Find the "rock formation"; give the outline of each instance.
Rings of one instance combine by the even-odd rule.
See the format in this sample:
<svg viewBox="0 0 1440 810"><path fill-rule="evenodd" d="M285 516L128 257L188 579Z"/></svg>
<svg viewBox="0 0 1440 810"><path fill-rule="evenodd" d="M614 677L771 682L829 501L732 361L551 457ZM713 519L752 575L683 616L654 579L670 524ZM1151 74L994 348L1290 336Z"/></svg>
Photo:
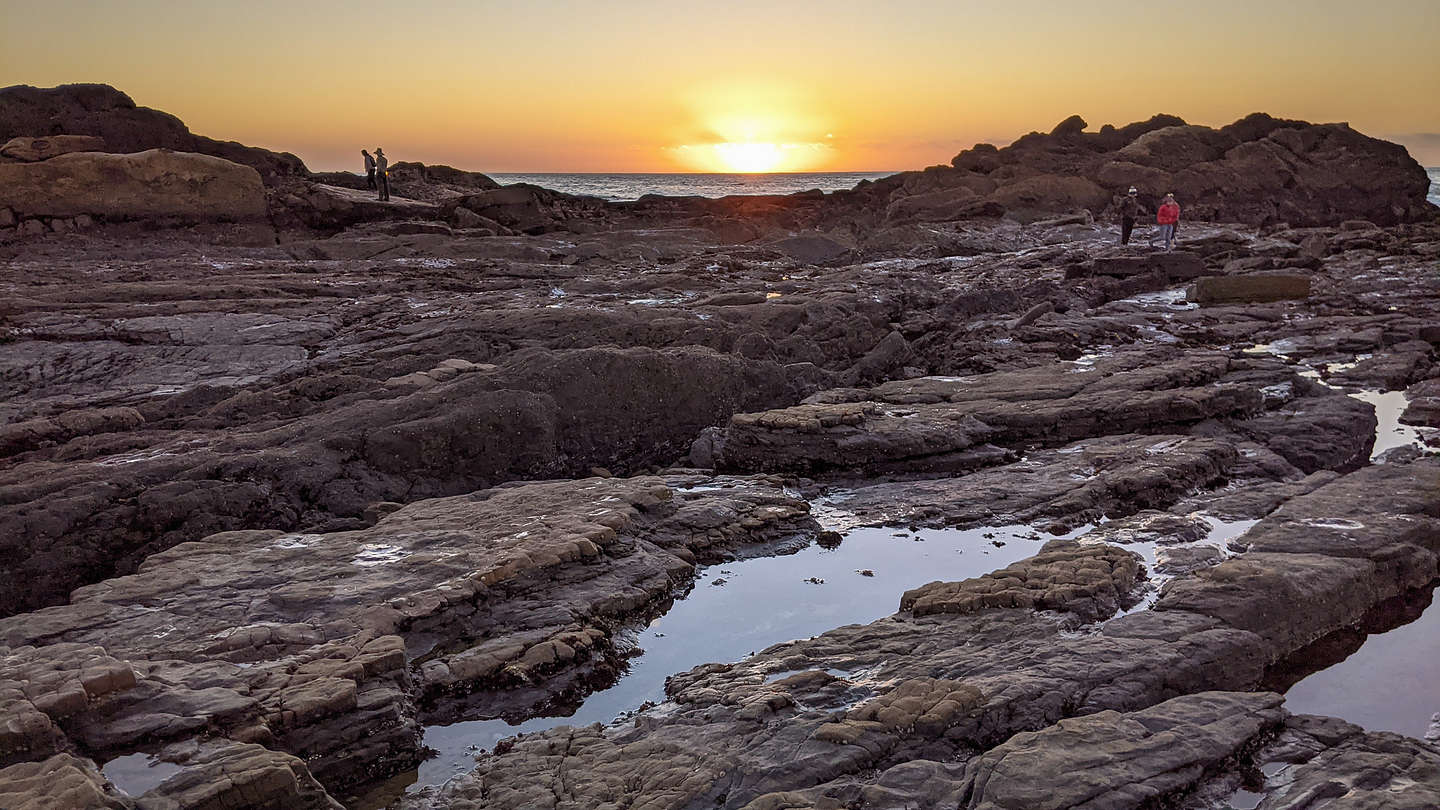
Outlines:
<svg viewBox="0 0 1440 810"><path fill-rule="evenodd" d="M1257 225L1285 222L1295 226L1336 225L1350 217L1388 224L1434 218L1433 208L1424 200L1430 183L1423 169L1401 146L1361 135L1345 124L1321 124L1277 119L1258 113L1219 129L1187 124L1171 115L1117 129L1108 125L1097 133L1084 133L1085 121L1073 116L1047 136L1033 133L998 151L983 144L951 161L957 171L983 175L995 181L1001 190L991 197L1012 209L1049 211L1088 207L1097 213L1128 186L1140 187L1151 206L1165 193L1175 192L1188 219L1242 222Z"/></svg>
<svg viewBox="0 0 1440 810"><path fill-rule="evenodd" d="M0 88L0 141L22 136L49 138L55 136L96 136L103 140L108 151L128 153L159 149L206 154L251 167L268 180L291 176L304 176L308 172L302 161L294 155L193 135L180 119L167 113L136 105L129 96L110 86L101 84L70 84L48 89L21 85Z"/></svg>
<svg viewBox="0 0 1440 810"><path fill-rule="evenodd" d="M106 87L1 90L0 239L0 617L0 806L27 808L600 808L1215 808L1243 787L1268 809L1338 804L1430 808L1440 793L1440 755L1425 741L1288 710L1281 692L1428 606L1440 572L1439 389L1440 233L1394 150L1342 127L1253 117L1215 131L1168 117L1089 133L1083 120L840 193L610 203L434 166L395 163L396 200L376 202L348 175L314 175L272 153L213 143ZM744 564L818 566L764 582L753 652L721 653L712 641L745 620L719 612L644 694L607 725L566 725L591 696L618 695L658 657L656 621L685 599L744 588ZM1111 192L1137 173L1180 194L1190 213L1176 252L1121 246L1104 216ZM793 623L865 593L882 595L874 612L813 626ZM524 722L536 729L492 747L455 724ZM433 747L448 770L406 790ZM871 554L861 568L819 569L857 547ZM73 188L60 178L104 176L105 187Z"/></svg>
<svg viewBox="0 0 1440 810"><path fill-rule="evenodd" d="M7 208L22 219L88 216L111 220L171 220L187 223L214 221L263 221L266 215L264 193L259 174L252 169L221 159L197 154L156 149L123 155L95 152L64 154L39 162L0 164L0 207Z"/></svg>

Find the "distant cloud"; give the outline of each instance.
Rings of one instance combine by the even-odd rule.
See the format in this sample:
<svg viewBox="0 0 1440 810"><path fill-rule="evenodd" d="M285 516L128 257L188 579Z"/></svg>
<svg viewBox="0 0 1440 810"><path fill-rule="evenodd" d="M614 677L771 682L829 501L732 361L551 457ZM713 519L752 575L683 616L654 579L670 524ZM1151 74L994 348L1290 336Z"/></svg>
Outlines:
<svg viewBox="0 0 1440 810"><path fill-rule="evenodd" d="M1423 165L1429 167L1440 166L1440 133L1424 133L1394 134L1385 137L1390 140L1405 146L1412 156Z"/></svg>

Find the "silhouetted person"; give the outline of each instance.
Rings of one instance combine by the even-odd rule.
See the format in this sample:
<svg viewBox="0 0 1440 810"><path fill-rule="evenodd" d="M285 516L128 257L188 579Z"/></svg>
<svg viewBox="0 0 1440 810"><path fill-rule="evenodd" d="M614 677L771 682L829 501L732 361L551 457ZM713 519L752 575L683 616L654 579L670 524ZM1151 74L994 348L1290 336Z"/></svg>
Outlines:
<svg viewBox="0 0 1440 810"><path fill-rule="evenodd" d="M1180 208L1173 193L1167 193L1157 211L1156 220L1158 226L1157 234L1152 235L1150 243L1153 247L1157 235L1165 241L1165 250L1172 250L1176 231L1180 216Z"/></svg>
<svg viewBox="0 0 1440 810"><path fill-rule="evenodd" d="M1128 245L1136 220L1147 212L1138 199L1138 190L1134 187L1129 187L1127 196L1122 199L1119 206L1119 211L1121 219L1121 245Z"/></svg>
<svg viewBox="0 0 1440 810"><path fill-rule="evenodd" d="M366 150L362 150L362 155L364 159L364 164L366 172L367 186L370 190L377 190L376 175L376 161Z"/></svg>
<svg viewBox="0 0 1440 810"><path fill-rule="evenodd" d="M388 160L385 155L382 148L377 147L375 155L378 186L378 199L382 201L388 201L390 198L390 193L388 181Z"/></svg>

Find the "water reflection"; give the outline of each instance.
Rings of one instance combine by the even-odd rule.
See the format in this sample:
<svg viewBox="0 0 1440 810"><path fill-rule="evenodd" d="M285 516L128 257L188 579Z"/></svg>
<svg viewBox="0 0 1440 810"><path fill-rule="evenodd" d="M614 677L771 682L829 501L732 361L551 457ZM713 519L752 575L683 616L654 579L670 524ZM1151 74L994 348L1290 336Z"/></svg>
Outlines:
<svg viewBox="0 0 1440 810"><path fill-rule="evenodd" d="M852 528L838 547L810 546L792 555L751 558L703 568L691 592L637 635L636 642L644 652L629 661L627 670L611 688L592 694L568 717L538 717L512 726L500 718L426 727L424 743L440 753L421 765L410 790L441 784L458 773L472 770L474 754L491 749L502 738L559 726L611 722L650 703L663 701L665 677L704 663L737 660L777 643L812 636L842 625L870 621L895 613L903 591L936 580L961 580L989 572L1034 555L1045 541L1028 525L997 528L898 530L894 528Z"/></svg>
<svg viewBox="0 0 1440 810"><path fill-rule="evenodd" d="M1333 633L1300 653L1291 671L1274 673L1270 688L1284 689L1287 680L1292 684L1286 693L1286 707L1291 713L1335 716L1372 731L1392 731L1418 738L1425 736L1432 714L1440 710L1440 678L1436 678L1436 662L1440 662L1440 610L1432 606L1434 584L1381 604L1356 628Z"/></svg>

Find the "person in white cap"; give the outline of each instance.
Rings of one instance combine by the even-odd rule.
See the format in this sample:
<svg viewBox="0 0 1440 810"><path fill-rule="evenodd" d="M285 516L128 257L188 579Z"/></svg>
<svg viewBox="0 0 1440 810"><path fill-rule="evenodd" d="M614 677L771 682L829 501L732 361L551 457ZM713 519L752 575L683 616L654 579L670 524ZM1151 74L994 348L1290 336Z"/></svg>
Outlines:
<svg viewBox="0 0 1440 810"><path fill-rule="evenodd" d="M1139 201L1137 189L1133 186L1128 189L1127 195L1121 201L1119 205L1119 211L1121 219L1121 245L1127 245L1137 219L1147 213L1144 207Z"/></svg>

